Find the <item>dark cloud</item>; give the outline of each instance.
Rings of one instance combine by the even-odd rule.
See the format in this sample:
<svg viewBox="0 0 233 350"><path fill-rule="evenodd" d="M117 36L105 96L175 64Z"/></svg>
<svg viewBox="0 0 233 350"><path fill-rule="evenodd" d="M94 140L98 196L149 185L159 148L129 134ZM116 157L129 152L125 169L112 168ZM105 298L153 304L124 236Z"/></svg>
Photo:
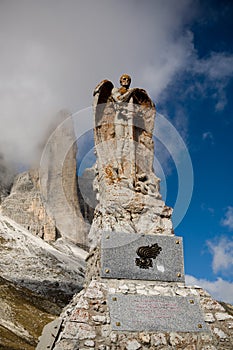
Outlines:
<svg viewBox="0 0 233 350"><path fill-rule="evenodd" d="M10 159L26 163L33 163L37 151L52 120L58 111L65 108L73 112L92 104L92 91L99 81L105 78L112 80L116 86L121 73L129 73L132 77L132 85L146 88L155 101L160 95L172 81L178 72L191 65L197 72L209 75L213 79L217 72L219 82L219 60L212 55L209 60L199 62L194 49L192 33L188 30L188 26L197 13L196 1L192 0L168 1L170 0L122 1L105 0L93 1L72 0L30 1L17 1L0 1L0 43L1 47L0 68L0 119L1 127L0 150ZM229 72L228 65L232 58L228 57L223 63L225 73ZM85 119L79 121L85 124Z"/></svg>

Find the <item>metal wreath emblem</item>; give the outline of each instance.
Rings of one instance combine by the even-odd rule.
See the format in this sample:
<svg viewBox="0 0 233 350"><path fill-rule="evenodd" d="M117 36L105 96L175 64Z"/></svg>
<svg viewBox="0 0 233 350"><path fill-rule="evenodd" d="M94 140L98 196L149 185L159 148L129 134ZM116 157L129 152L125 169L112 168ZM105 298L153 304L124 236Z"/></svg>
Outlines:
<svg viewBox="0 0 233 350"><path fill-rule="evenodd" d="M151 267L153 267L153 263L152 259L154 259L159 255L162 250L162 248L156 243L150 246L143 246L138 248L136 252L139 257L140 258L136 258L135 261L136 265L144 269L148 269Z"/></svg>

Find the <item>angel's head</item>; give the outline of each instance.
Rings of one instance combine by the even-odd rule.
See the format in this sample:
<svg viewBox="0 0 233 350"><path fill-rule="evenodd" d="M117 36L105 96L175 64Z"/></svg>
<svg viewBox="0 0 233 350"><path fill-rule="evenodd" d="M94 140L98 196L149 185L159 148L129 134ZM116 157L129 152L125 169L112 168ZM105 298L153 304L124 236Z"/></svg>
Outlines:
<svg viewBox="0 0 233 350"><path fill-rule="evenodd" d="M131 81L131 77L127 74L123 74L120 78L120 82L121 86L126 88L128 89L130 85Z"/></svg>

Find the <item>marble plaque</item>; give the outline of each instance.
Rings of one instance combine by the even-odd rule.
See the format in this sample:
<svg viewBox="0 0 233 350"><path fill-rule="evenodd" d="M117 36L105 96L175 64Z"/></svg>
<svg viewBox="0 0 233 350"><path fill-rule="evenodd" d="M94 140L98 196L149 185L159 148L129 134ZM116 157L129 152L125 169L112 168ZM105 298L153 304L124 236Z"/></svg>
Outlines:
<svg viewBox="0 0 233 350"><path fill-rule="evenodd" d="M199 306L198 299L190 297L170 296L152 296L134 295L112 294L108 296L108 302L110 310L111 325L113 330L128 331L141 331L194 332L208 332L209 330L204 320L202 312Z"/></svg>
<svg viewBox="0 0 233 350"><path fill-rule="evenodd" d="M101 277L107 278L128 279L135 279L150 280L165 281L184 282L183 246L181 237L171 236L153 235L132 234L117 232L105 232L102 234L101 253Z"/></svg>

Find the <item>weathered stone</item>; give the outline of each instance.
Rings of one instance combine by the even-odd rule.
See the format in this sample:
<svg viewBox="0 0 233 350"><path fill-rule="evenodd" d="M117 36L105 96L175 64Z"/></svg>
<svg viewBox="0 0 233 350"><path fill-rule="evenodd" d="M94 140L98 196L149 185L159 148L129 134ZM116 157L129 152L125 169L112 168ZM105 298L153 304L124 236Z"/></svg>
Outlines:
<svg viewBox="0 0 233 350"><path fill-rule="evenodd" d="M84 342L84 345L90 347L94 347L95 346L95 342L92 340L88 340Z"/></svg>
<svg viewBox="0 0 233 350"><path fill-rule="evenodd" d="M131 340L127 342L126 347L127 350L136 350L141 349L141 344L136 340Z"/></svg>
<svg viewBox="0 0 233 350"><path fill-rule="evenodd" d="M205 321L206 322L211 323L215 321L215 318L212 313L206 313L204 317Z"/></svg>
<svg viewBox="0 0 233 350"><path fill-rule="evenodd" d="M194 344L189 345L185 346L184 350L196 350L196 345Z"/></svg>
<svg viewBox="0 0 233 350"><path fill-rule="evenodd" d="M72 119L66 112L62 112L58 115L56 128L49 139L44 149L40 164L40 171L39 175L40 179L40 189L43 199L46 204L46 210L50 216L54 218L58 230L60 235L82 246L87 247L87 234L89 227L85 222L81 213L77 193L76 157L77 150L76 141Z"/></svg>
<svg viewBox="0 0 233 350"><path fill-rule="evenodd" d="M221 311L225 311L225 310L222 305L215 300L211 298L204 298L200 300L201 304L203 305L204 309L208 310Z"/></svg>
<svg viewBox="0 0 233 350"><path fill-rule="evenodd" d="M77 340L71 339L63 339L61 340L57 343L53 349L54 350L65 350L63 349L70 350L81 350L79 346L79 344Z"/></svg>
<svg viewBox="0 0 233 350"><path fill-rule="evenodd" d="M184 289L178 289L177 291L176 289L176 294L181 296L186 297L188 294L189 296L189 291Z"/></svg>
<svg viewBox="0 0 233 350"><path fill-rule="evenodd" d="M129 290L128 286L124 284L125 285L119 286L119 288L123 294L126 294Z"/></svg>
<svg viewBox="0 0 233 350"><path fill-rule="evenodd" d="M170 344L175 347L178 346L191 345L196 342L197 338L197 336L195 333L191 334L193 333L188 334L190 333L183 334L181 335L175 332L171 332L170 334L169 341Z"/></svg>
<svg viewBox="0 0 233 350"><path fill-rule="evenodd" d="M151 345L156 346L162 345L166 345L167 343L166 337L164 333L156 333L151 336Z"/></svg>
<svg viewBox="0 0 233 350"><path fill-rule="evenodd" d="M99 345L98 348L98 350L110 350L110 347L105 345Z"/></svg>
<svg viewBox="0 0 233 350"><path fill-rule="evenodd" d="M81 322L85 323L88 322L89 318L89 312L87 310L79 308L76 308L72 313L72 315L70 319L71 319L71 321Z"/></svg>
<svg viewBox="0 0 233 350"><path fill-rule="evenodd" d="M67 323L66 321L65 327L63 333L63 338L68 339L77 339L81 340L90 339L94 339L96 336L95 328L85 323L72 322L68 321Z"/></svg>
<svg viewBox="0 0 233 350"><path fill-rule="evenodd" d="M166 286L156 286L158 285L154 286L154 291L158 293L160 295L168 296L172 296L173 294L173 293L172 289Z"/></svg>
<svg viewBox="0 0 233 350"><path fill-rule="evenodd" d="M110 339L112 343L116 343L117 341L118 336L117 333L112 331L110 335Z"/></svg>
<svg viewBox="0 0 233 350"><path fill-rule="evenodd" d="M107 338L108 338L111 332L111 328L110 325L104 325L102 326L101 327L101 333L102 337Z"/></svg>
<svg viewBox="0 0 233 350"><path fill-rule="evenodd" d="M225 340L228 336L220 329L216 327L214 327L213 331L221 340Z"/></svg>
<svg viewBox="0 0 233 350"><path fill-rule="evenodd" d="M192 295L200 297L201 296L209 296L209 293L206 292L206 293L201 289L197 290L194 288L189 288L188 290Z"/></svg>
<svg viewBox="0 0 233 350"><path fill-rule="evenodd" d="M83 339L92 339L96 338L96 334L95 329L91 326L87 324L82 323L78 324L76 322L76 328L78 325L78 339L82 340Z"/></svg>
<svg viewBox="0 0 233 350"><path fill-rule="evenodd" d="M145 333L140 333L139 336L140 341L144 344L150 344L150 335Z"/></svg>
<svg viewBox="0 0 233 350"><path fill-rule="evenodd" d="M103 293L100 288L101 288L99 284L97 282L93 281L92 281L87 290L86 289L85 297L92 299L99 299L103 298Z"/></svg>
<svg viewBox="0 0 233 350"><path fill-rule="evenodd" d="M96 315L92 316L92 318L94 321L95 322L101 324L107 323L106 322L106 317L103 315Z"/></svg>
<svg viewBox="0 0 233 350"><path fill-rule="evenodd" d="M172 209L167 207L161 199L159 191L159 180L155 175L153 171L154 147L152 137L154 125L155 111L154 104L143 89L126 89L124 93L119 95L119 89L112 90L113 84L109 81L104 80L94 90L95 146L97 157L97 163L95 185L98 195L99 203L96 208L94 218L89 236L94 247L100 238L99 231L100 226L105 231L136 233L173 235L171 219Z"/></svg>
<svg viewBox="0 0 233 350"><path fill-rule="evenodd" d="M213 337L212 334L208 333L201 333L199 336L199 337L203 343L211 343L213 341Z"/></svg>
<svg viewBox="0 0 233 350"><path fill-rule="evenodd" d="M2 212L4 214L23 226L32 233L47 241L54 241L57 237L56 226L54 218L47 213L40 190L39 177L38 171L32 171L22 173L16 176L10 195L6 197L1 206Z"/></svg>
<svg viewBox="0 0 233 350"><path fill-rule="evenodd" d="M93 166L92 168L88 168L84 170L83 174L77 178L78 180L78 198L81 212L85 220L89 222L91 225L94 215L94 210L97 204L96 195L93 188L93 183L95 176L95 169Z"/></svg>
<svg viewBox="0 0 233 350"><path fill-rule="evenodd" d="M80 324L79 324L75 322L69 322L71 321L67 322L66 321L65 327L63 333L63 338L72 339L78 339L79 331ZM88 327L90 327L89 325Z"/></svg>
<svg viewBox="0 0 233 350"><path fill-rule="evenodd" d="M13 182L15 175L15 170L13 166L6 160L1 152L0 153L0 204L1 206L1 202L9 195Z"/></svg>
<svg viewBox="0 0 233 350"><path fill-rule="evenodd" d="M89 307L89 305L87 301L84 297L85 296L80 295L80 297L77 302L76 307L78 309L86 309L86 311Z"/></svg>
<svg viewBox="0 0 233 350"><path fill-rule="evenodd" d="M225 312L219 312L215 313L215 316L218 321L222 321L230 319L233 319L233 316L230 315Z"/></svg>

